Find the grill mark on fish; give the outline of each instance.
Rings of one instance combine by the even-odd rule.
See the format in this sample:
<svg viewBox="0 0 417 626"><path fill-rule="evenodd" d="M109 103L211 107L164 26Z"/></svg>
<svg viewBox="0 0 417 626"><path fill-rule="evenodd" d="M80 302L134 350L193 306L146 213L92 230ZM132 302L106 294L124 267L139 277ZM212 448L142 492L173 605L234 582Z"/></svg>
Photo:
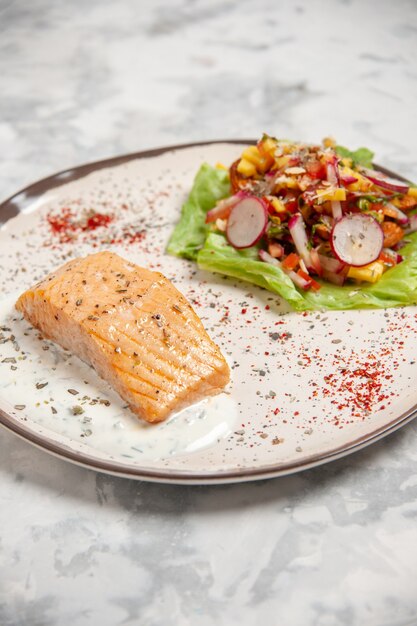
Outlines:
<svg viewBox="0 0 417 626"><path fill-rule="evenodd" d="M146 365L150 374L154 374L158 376L164 380L168 380L174 383L178 378L169 374L156 369L152 363L151 364L152 372L147 363L141 361L142 365ZM100 343L110 348L111 353L115 352L114 351L114 344L93 332L92 331L91 336L95 337ZM119 360L121 356L133 362L134 358L138 360L143 357L138 353L138 357L133 357L127 354L123 353L119 355ZM149 351L144 350L144 348L138 344L142 353L149 354ZM165 361L169 366L169 362L165 360Z"/></svg>
<svg viewBox="0 0 417 626"><path fill-rule="evenodd" d="M205 368L209 365L207 359L203 360L198 358L198 354L193 350L181 351L180 349L179 342L174 339L172 342L172 348L178 346L178 351L180 354L175 355L179 360L183 354L183 361L190 361L189 357L192 356L196 362ZM158 340L162 348L165 341L160 337L162 336L155 333L152 333L149 327L147 328L143 328L143 333L154 340ZM202 349L196 342L190 345L189 338L188 336L184 336L181 342L186 344L191 348ZM118 332L126 337L137 345L142 345L135 338L121 330L118 329ZM170 358L174 353L170 350ZM166 352L163 348L160 353ZM209 356L215 357L215 355L210 354ZM213 364L213 368L217 369Z"/></svg>

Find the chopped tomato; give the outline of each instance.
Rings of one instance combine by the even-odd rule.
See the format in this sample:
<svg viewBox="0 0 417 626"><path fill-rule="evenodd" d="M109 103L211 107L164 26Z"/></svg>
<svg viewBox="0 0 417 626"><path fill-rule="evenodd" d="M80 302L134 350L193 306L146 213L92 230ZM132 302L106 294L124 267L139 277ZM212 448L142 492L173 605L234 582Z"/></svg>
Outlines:
<svg viewBox="0 0 417 626"><path fill-rule="evenodd" d="M391 266L397 265L396 264L394 257L384 252L381 252L381 253L378 260L379 260L386 265Z"/></svg>
<svg viewBox="0 0 417 626"><path fill-rule="evenodd" d="M397 198L392 202L399 208L406 211L415 208L417 204L417 198L410 195L405 195L401 198Z"/></svg>
<svg viewBox="0 0 417 626"><path fill-rule="evenodd" d="M268 251L270 255L274 258L280 258L282 257L284 253L284 249L282 245L278 243L274 242L273 242L268 245Z"/></svg>
<svg viewBox="0 0 417 626"><path fill-rule="evenodd" d="M298 270L297 274L306 281L308 282L308 287L311 288L316 291L320 289L321 287L320 283L316 281L309 275L307 273L300 269L301 270Z"/></svg>
<svg viewBox="0 0 417 626"><path fill-rule="evenodd" d="M311 178L315 179L319 179L321 180L326 179L326 170L325 165L318 160L313 160L311 159L306 162L304 166L307 172Z"/></svg>
<svg viewBox="0 0 417 626"><path fill-rule="evenodd" d="M289 270L293 270L298 266L300 258L299 257L296 253L291 253L283 260L282 264L284 268Z"/></svg>
<svg viewBox="0 0 417 626"><path fill-rule="evenodd" d="M398 225L393 222L384 221L381 226L384 234L384 247L389 248L399 243L404 236L404 230Z"/></svg>

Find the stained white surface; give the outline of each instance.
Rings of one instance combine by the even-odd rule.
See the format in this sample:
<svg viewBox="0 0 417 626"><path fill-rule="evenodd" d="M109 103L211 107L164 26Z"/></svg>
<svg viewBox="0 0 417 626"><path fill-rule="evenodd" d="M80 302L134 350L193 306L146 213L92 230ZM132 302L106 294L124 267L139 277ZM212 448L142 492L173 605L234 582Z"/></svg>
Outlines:
<svg viewBox="0 0 417 626"><path fill-rule="evenodd" d="M196 488L149 485L98 475L45 455L3 430L0 434L0 624L8 626L18 624L146 624L281 624L406 626L417 623L416 564L417 426L412 424L385 441L350 458L294 477L248 485ZM38 178L85 161L166 144L213 138L256 136L265 130L277 135L316 141L330 133L349 146L369 145L377 152L377 161L413 179L417 177L415 106L417 93L415 64L417 19L415 2L329 1L271 2L127 2L5 2L0 3L0 143L0 191L3 198Z"/></svg>

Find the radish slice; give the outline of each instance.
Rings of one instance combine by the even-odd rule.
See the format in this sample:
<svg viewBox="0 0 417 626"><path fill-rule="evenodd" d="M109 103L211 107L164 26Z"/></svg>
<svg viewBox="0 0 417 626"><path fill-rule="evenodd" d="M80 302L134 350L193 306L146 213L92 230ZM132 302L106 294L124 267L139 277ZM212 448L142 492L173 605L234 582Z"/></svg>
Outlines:
<svg viewBox="0 0 417 626"><path fill-rule="evenodd" d="M363 168L362 171L364 174L371 182L380 187L388 190L406 194L409 189L408 185L396 179L391 178L386 176L380 172L371 169Z"/></svg>
<svg viewBox="0 0 417 626"><path fill-rule="evenodd" d="M335 223L331 235L331 243L333 252L338 259L344 263L357 267L366 265L378 259L383 247L384 235L382 229L376 220L372 216L365 214L357 213L346 215L341 219Z"/></svg>
<svg viewBox="0 0 417 626"><path fill-rule="evenodd" d="M324 272L338 273L342 271L345 266L339 259L329 257L319 254L319 258L322 268Z"/></svg>
<svg viewBox="0 0 417 626"><path fill-rule="evenodd" d="M241 199L246 198L248 194L243 191L239 191L238 193L228 198L220 200L215 207L207 212L205 222L210 223L214 222L218 219L226 219L229 217L231 210Z"/></svg>
<svg viewBox="0 0 417 626"><path fill-rule="evenodd" d="M295 246L298 253L305 263L308 268L314 267L311 258L305 224L302 216L299 212L292 216L288 222L288 227Z"/></svg>
<svg viewBox="0 0 417 626"><path fill-rule="evenodd" d="M238 201L238 202L232 209L228 220L226 233L229 243L234 247L238 249L248 248L256 244L265 232L268 222L268 211L264 202L257 197L251 196Z"/></svg>

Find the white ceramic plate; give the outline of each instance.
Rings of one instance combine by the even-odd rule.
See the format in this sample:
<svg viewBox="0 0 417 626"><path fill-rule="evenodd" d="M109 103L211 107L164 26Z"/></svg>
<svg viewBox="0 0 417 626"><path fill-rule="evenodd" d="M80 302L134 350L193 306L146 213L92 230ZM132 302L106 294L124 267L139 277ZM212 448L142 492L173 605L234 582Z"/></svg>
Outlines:
<svg viewBox="0 0 417 626"><path fill-rule="evenodd" d="M256 287L199 270L193 263L165 255L164 249L199 166L205 161L231 163L243 149L238 143L213 143L157 150L83 166L33 184L0 206L0 314L0 423L37 446L63 458L105 472L138 479L180 483L216 483L259 479L295 472L348 454L395 430L415 416L417 400L415 348L417 307L372 311L294 313L274 295ZM219 344L232 369L232 381L225 393L180 413L162 425L150 426L140 423L93 370L67 352L41 338L12 308L17 294L67 259L109 247L131 261L163 272L189 298L212 338ZM66 210L75 225L68 242L67 231L53 232L51 226ZM111 215L111 223L91 231L82 230L91 215Z"/></svg>

